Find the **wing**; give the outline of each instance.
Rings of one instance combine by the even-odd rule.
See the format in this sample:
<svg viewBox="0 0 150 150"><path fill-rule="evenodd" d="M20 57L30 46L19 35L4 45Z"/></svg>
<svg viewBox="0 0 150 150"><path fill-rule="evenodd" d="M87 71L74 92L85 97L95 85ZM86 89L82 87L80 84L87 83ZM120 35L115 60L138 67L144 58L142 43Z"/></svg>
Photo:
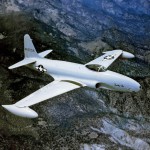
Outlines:
<svg viewBox="0 0 150 150"><path fill-rule="evenodd" d="M3 105L3 107L12 113L19 116L30 118L34 118L38 116L38 114L28 107L38 103L48 99L56 96L70 91L82 87L80 86L85 86L79 83L68 81L54 81L49 84L36 91L28 96L24 98L16 103L12 105Z"/></svg>
<svg viewBox="0 0 150 150"><path fill-rule="evenodd" d="M124 52L121 50L113 50L111 51L105 52L105 54L88 63L86 64L85 65L90 68L90 66L94 65L104 67L102 68L107 69L120 55Z"/></svg>
<svg viewBox="0 0 150 150"><path fill-rule="evenodd" d="M60 81L54 81L49 84L38 90L26 97L21 100L15 104L16 106L21 107L27 106L31 106L37 103L41 102L45 100L56 96L67 92L78 88L80 87L79 85L68 82Z"/></svg>

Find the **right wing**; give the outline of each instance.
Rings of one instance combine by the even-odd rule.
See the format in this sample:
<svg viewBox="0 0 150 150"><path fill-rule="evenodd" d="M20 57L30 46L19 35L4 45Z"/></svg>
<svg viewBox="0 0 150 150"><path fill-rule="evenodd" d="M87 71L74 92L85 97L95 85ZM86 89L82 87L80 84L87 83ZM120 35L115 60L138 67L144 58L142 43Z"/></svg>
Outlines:
<svg viewBox="0 0 150 150"><path fill-rule="evenodd" d="M118 58L123 54L123 51L121 50L111 50L113 51L109 51L105 52L105 54L88 63L84 65L86 66L86 67L90 69L91 68L93 67L94 69L94 66L96 71L97 67L99 69L103 68L101 69L106 69Z"/></svg>
<svg viewBox="0 0 150 150"><path fill-rule="evenodd" d="M34 118L38 116L38 114L28 107L38 103L48 99L56 96L70 91L81 87L86 85L81 85L83 84L79 83L72 81L54 81L52 82L38 90L26 97L16 103L12 105L2 105L3 107L12 113L19 116L30 118Z"/></svg>

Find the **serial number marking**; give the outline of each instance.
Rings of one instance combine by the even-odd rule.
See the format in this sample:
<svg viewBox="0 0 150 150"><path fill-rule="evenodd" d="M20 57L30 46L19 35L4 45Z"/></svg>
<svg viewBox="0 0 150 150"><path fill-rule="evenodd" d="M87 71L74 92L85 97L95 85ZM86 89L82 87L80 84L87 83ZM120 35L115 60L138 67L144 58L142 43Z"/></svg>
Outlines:
<svg viewBox="0 0 150 150"><path fill-rule="evenodd" d="M123 85L115 84L115 86L121 87L125 87Z"/></svg>
<svg viewBox="0 0 150 150"><path fill-rule="evenodd" d="M25 49L26 51L35 52L35 50L34 49L26 48Z"/></svg>

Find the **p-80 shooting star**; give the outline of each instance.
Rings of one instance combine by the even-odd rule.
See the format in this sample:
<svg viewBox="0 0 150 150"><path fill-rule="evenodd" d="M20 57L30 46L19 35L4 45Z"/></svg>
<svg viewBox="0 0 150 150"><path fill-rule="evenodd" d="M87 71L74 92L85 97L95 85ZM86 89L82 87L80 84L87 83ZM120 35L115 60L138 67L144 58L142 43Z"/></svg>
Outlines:
<svg viewBox="0 0 150 150"><path fill-rule="evenodd" d="M134 58L134 55L128 52L121 50L115 50L104 52L104 55L86 64L80 64L69 62L57 60L52 60L44 58L48 54L53 50L47 50L41 53L37 53L35 48L29 35L27 33L24 37L24 54L25 56L23 60L9 67L9 69L12 69L23 66L28 65L37 71L45 73L53 77L54 81L45 86L26 97L14 104L10 105L1 105L6 109L12 113L19 116L29 118L33 118L38 117L37 113L28 107L48 99L75 89L86 86L94 88L101 88L111 90L127 92L138 92L141 87L139 83L132 79L126 76L122 75L118 73L107 70L107 69L116 59L121 58Z"/></svg>

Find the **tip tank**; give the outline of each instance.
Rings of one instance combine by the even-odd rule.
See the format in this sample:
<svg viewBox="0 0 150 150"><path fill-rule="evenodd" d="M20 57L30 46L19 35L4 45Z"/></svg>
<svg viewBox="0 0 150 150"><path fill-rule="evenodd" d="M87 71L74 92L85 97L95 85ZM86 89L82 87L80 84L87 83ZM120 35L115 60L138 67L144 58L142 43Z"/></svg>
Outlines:
<svg viewBox="0 0 150 150"><path fill-rule="evenodd" d="M135 57L133 54L125 51L124 50L121 56L123 58L125 58L130 59Z"/></svg>
<svg viewBox="0 0 150 150"><path fill-rule="evenodd" d="M38 114L33 110L28 107L18 107L14 105L2 105L2 107L3 107L9 111L10 112L18 116L28 118L34 118L38 117Z"/></svg>

